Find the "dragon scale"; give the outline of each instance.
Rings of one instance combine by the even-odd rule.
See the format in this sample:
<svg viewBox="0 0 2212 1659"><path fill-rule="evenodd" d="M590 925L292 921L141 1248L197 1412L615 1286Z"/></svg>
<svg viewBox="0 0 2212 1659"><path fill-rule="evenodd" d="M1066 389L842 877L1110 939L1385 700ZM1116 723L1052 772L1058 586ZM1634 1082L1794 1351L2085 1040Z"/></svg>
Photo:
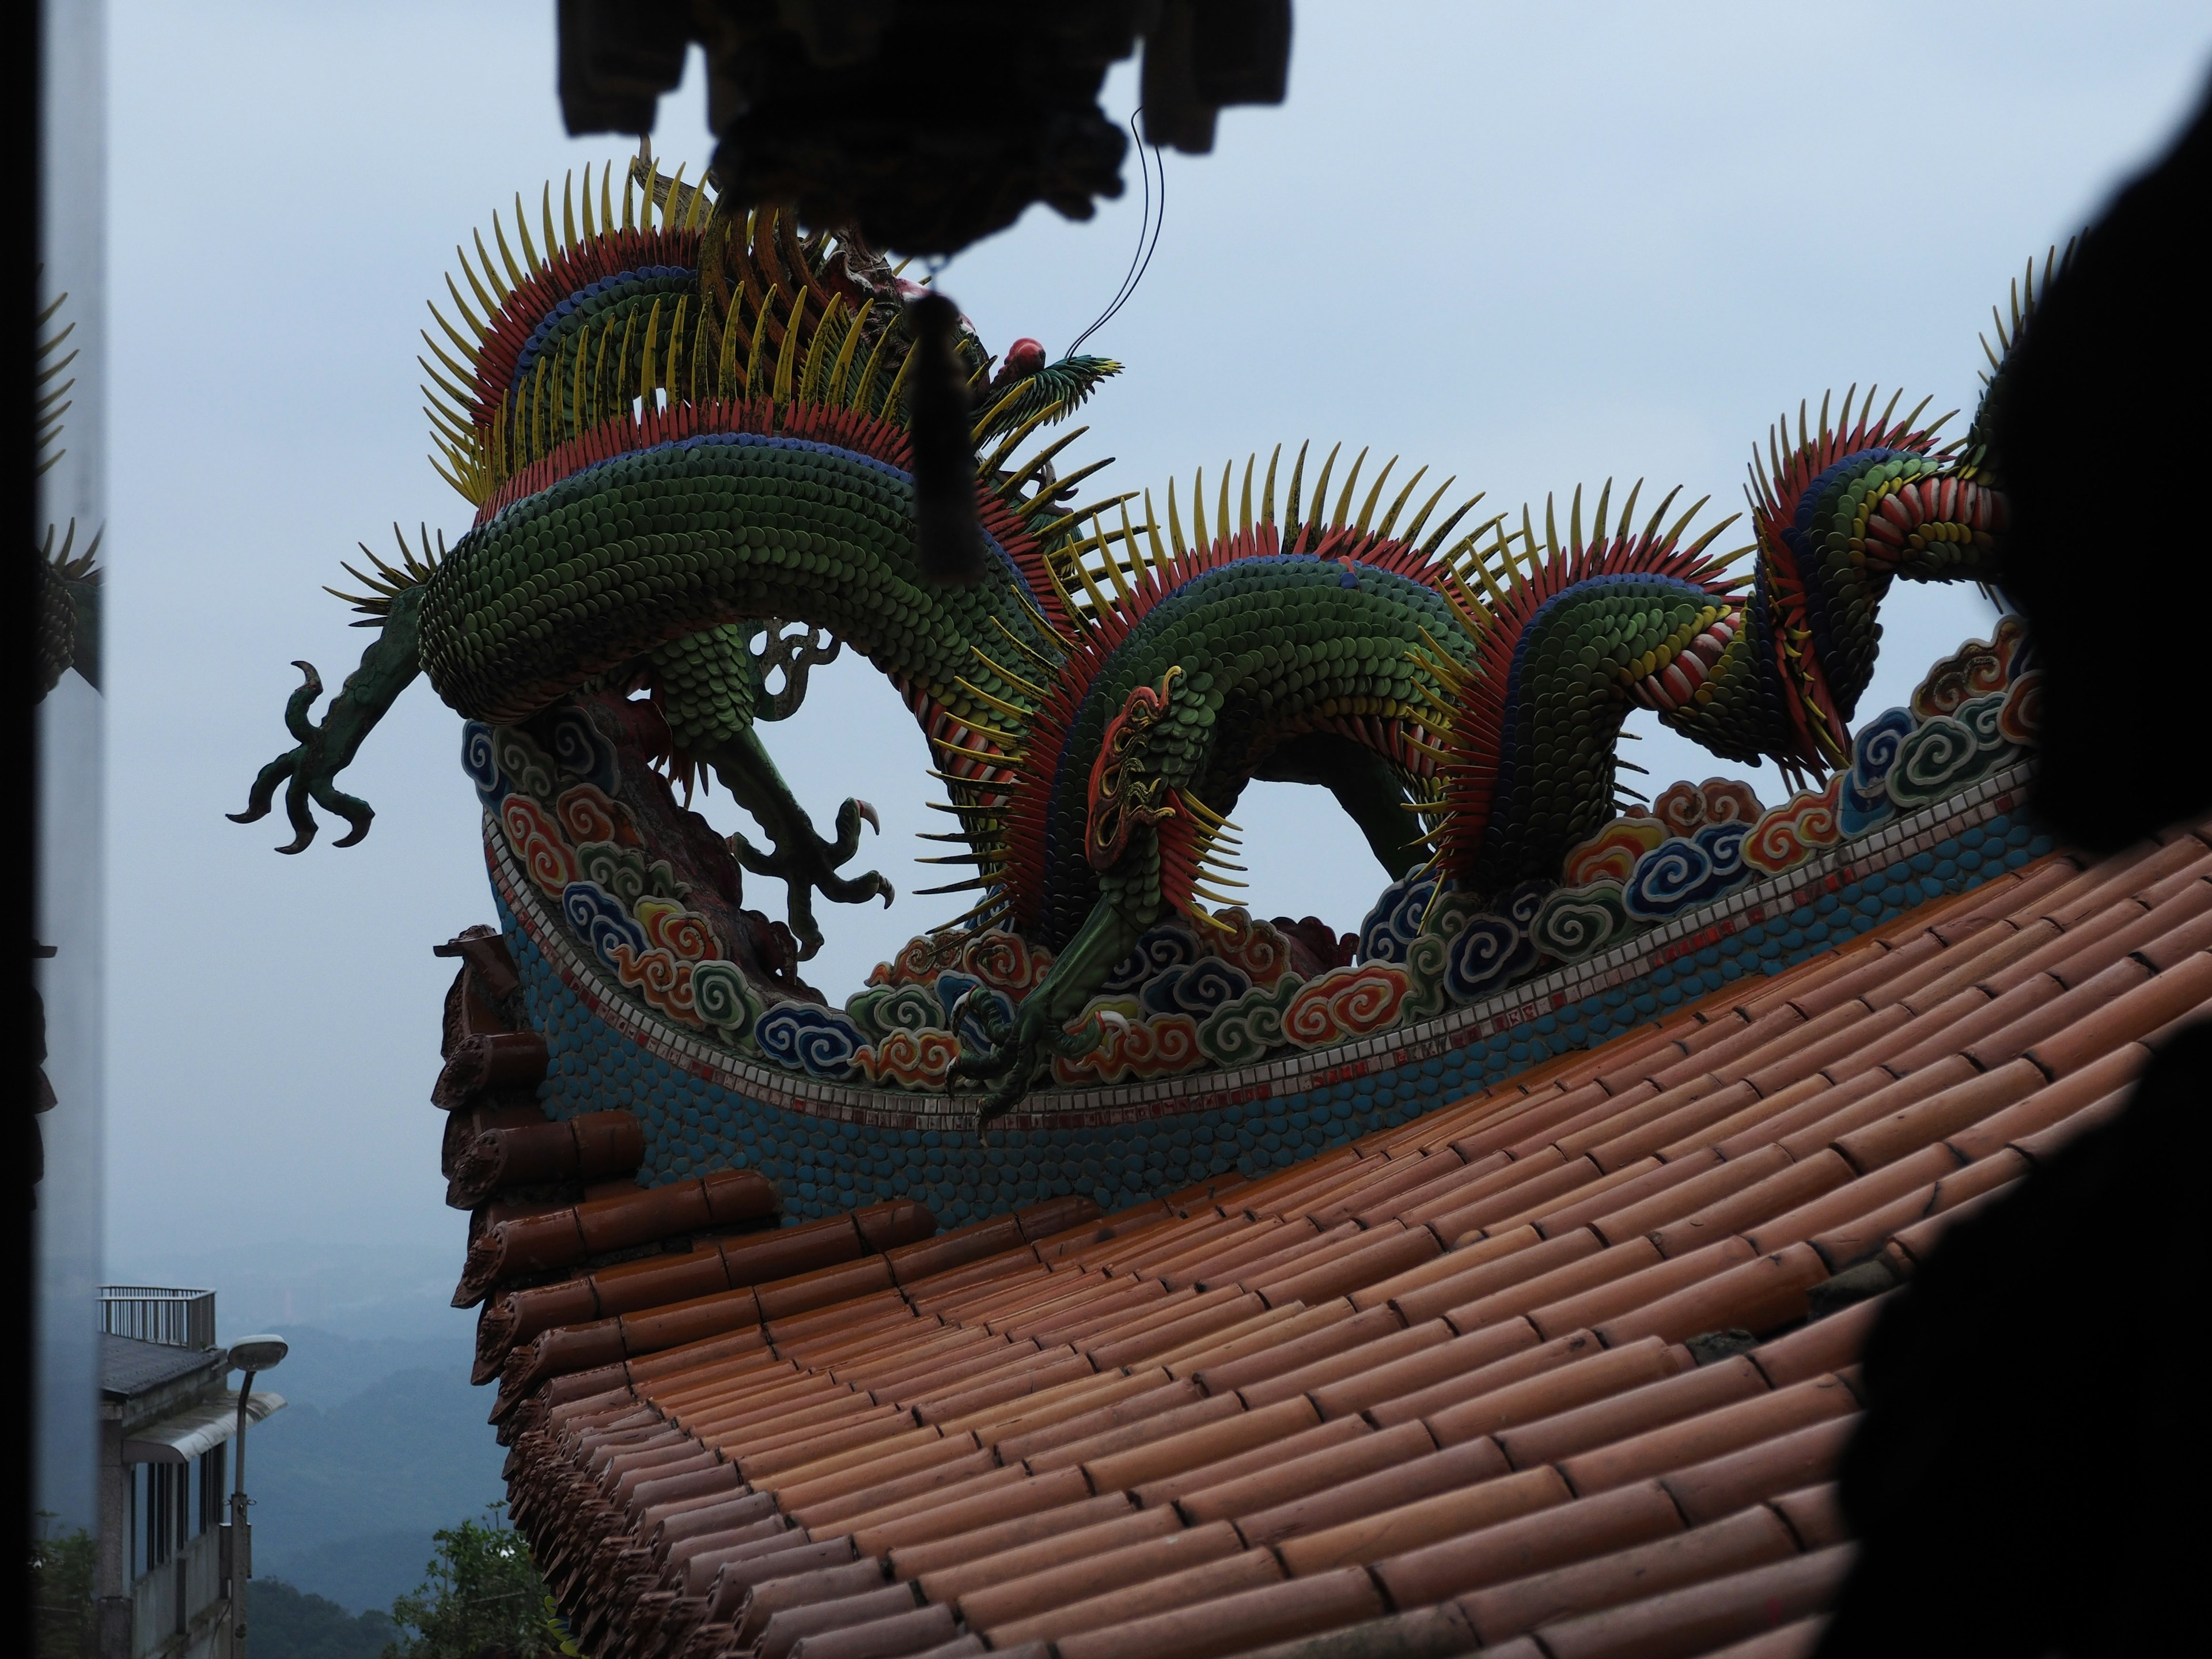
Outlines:
<svg viewBox="0 0 2212 1659"><path fill-rule="evenodd" d="M1866 400L1774 436L1753 478L1751 568L1709 550L1729 520L1692 532L1701 506L1583 501L1473 526L1418 473L1385 501L1395 461L1362 483L1364 451L1331 493L1335 451L1308 489L1303 449L1279 489L1281 454L1218 474L1209 525L1204 475L1182 499L1072 505L1080 479L1052 468L1073 433L1018 458L1042 426L1064 417L1119 365L1023 349L996 365L963 324L955 351L971 392L981 580L933 580L917 550L908 384L920 361L906 285L858 243L798 232L775 213L737 214L639 163L625 174L619 228L607 177L556 226L548 191L540 255L517 199L519 260L501 227L463 270L482 319L449 281L461 320L429 342L441 471L478 506L477 523L445 554L378 564L357 602L380 635L318 725L313 669L287 713L299 746L263 769L244 817L260 817L283 785L300 849L313 835L313 801L366 831L370 811L333 782L379 717L418 672L465 717L512 726L581 690L649 691L671 735L672 769L712 769L771 832L772 851L732 843L747 868L786 880L799 938L815 942L810 897L890 897L881 877L838 874L857 846L859 804L846 803L835 842L819 837L758 742L764 672L746 642L762 627L797 622L865 655L913 708L946 793L966 925L1011 928L1056 956L1011 1024L961 1060L994 1112L1022 1097L1048 1056L1080 1049L1084 1005L1142 931L1171 910L1216 926L1203 901L1228 903L1234 808L1255 777L1319 783L1349 812L1393 878L1427 867L1477 897L1557 876L1564 853L1614 813L1620 728L1638 705L1717 754L1819 776L1849 760L1849 722L1874 668L1880 605L1893 580L1988 580L2004 508L1974 440L1939 449L1933 428Z"/></svg>

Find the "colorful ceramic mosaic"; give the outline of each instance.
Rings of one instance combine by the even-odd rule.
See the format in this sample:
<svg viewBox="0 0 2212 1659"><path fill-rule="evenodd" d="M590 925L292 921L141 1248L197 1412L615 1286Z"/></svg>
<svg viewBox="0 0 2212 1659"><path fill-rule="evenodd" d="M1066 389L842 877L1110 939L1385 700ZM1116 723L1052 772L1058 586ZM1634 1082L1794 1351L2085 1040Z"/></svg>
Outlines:
<svg viewBox="0 0 2212 1659"><path fill-rule="evenodd" d="M625 176L618 223L610 179L541 210L544 252L522 220L449 286L459 316L430 340L441 471L477 508L459 544L377 564L357 605L377 638L319 723L313 672L286 710L297 746L262 770L244 817L265 814L282 786L301 850L319 805L364 835L373 814L334 781L400 690L420 672L462 716L496 886L555 1063L544 1099L556 1113L650 1101L592 1034L669 1060L720 1092L652 1133L660 1175L747 1158L746 1114L1040 1131L1269 1106L1387 1045L1455 1042L1489 1001L1819 866L1840 870L1895 823L1939 822L2033 737L2034 684L2009 633L1941 665L1908 708L1848 726L1873 668L1877 611L1894 580L1986 580L2005 510L1973 432L1957 446L1871 396L1773 435L1752 492L1752 544L1725 556L1673 495L1640 513L1641 487L1484 519L1417 473L1277 453L1189 486L1071 507L1087 468L1054 470L1077 432L1024 449L1118 368L1018 345L1000 365L860 244L726 207L639 162ZM778 775L757 729L797 704L805 666L845 645L896 685L933 749L965 914L908 946L838 1007L799 977L820 935L812 902L890 899L879 874L846 875L867 811L848 800L825 838ZM1348 950L1319 922L1253 918L1232 902L1233 809L1255 778L1318 783L1361 827L1390 882ZM1770 811L1740 782L1681 786L1623 815L1613 751L1638 706L1725 758L1775 760L1798 790ZM724 783L769 833L767 847L716 836L670 791L705 775ZM923 427L950 374L964 518L943 530L945 432ZM744 905L744 874L786 884L784 921ZM1560 1028L1594 1040L1615 1018L1593 1011ZM1137 1138L1176 1147L1190 1122Z"/></svg>

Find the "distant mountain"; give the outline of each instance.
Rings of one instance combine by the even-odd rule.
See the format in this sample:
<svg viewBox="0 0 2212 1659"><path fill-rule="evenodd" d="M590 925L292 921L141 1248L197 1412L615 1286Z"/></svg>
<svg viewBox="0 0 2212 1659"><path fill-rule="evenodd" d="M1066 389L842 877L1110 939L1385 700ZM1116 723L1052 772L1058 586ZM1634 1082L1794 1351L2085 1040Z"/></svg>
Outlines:
<svg viewBox="0 0 2212 1659"><path fill-rule="evenodd" d="M290 1400L296 1375L301 1397L319 1391L337 1403L319 1407L304 1397L250 1431L247 1479L252 1498L256 1570L352 1610L387 1609L394 1596L416 1588L434 1551L433 1532L483 1515L487 1504L504 1498L503 1452L485 1420L491 1393L468 1385L465 1356L437 1366L392 1371L346 1395L339 1372L349 1356L367 1364L388 1352L386 1343L329 1346L301 1332L302 1340L270 1382Z"/></svg>
<svg viewBox="0 0 2212 1659"><path fill-rule="evenodd" d="M430 1529L404 1529L331 1540L287 1556L283 1570L268 1579L289 1588L301 1581L315 1585L313 1595L349 1617L358 1614L386 1620L394 1600L420 1589L436 1548ZM262 1642L258 1599L266 1567L257 1559L252 1595L251 1652L256 1659L289 1659ZM257 1558L262 1553L257 1532Z"/></svg>
<svg viewBox="0 0 2212 1659"><path fill-rule="evenodd" d="M346 1335L312 1325L277 1325L291 1348L277 1370L257 1379L256 1389L270 1388L293 1403L328 1409L353 1398L398 1371L434 1370L463 1386L472 1399L482 1391L465 1389L465 1378L473 1357L472 1328L454 1322L456 1328L441 1334L364 1338ZM234 1340L246 1328L228 1320L225 1310L223 1340ZM489 1407L485 1397L476 1408L479 1423Z"/></svg>
<svg viewBox="0 0 2212 1659"><path fill-rule="evenodd" d="M398 1632L387 1614L374 1610L356 1615L325 1596L304 1593L283 1579L255 1577L248 1605L248 1643L254 1659L379 1659L386 1644L397 1639Z"/></svg>
<svg viewBox="0 0 2212 1659"><path fill-rule="evenodd" d="M473 1316L452 1308L448 1302L466 1249L467 1218L448 1211L420 1235L398 1231L372 1245L315 1238L260 1239L249 1245L165 1248L154 1254L124 1243L110 1249L106 1270L108 1283L208 1286L217 1290L219 1326L227 1337L266 1330L289 1335L306 1327L349 1333L353 1338L422 1338L472 1332Z"/></svg>

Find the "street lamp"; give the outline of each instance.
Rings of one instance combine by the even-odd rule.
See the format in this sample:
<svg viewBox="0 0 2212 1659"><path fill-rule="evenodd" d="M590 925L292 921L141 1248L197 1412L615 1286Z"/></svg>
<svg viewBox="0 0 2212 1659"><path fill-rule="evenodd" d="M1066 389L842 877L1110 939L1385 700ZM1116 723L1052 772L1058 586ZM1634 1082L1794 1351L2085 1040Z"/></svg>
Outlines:
<svg viewBox="0 0 2212 1659"><path fill-rule="evenodd" d="M230 1346L228 1367L246 1372L238 1395L236 1435L238 1445L228 1536L223 1554L223 1575L231 1611L232 1630L231 1659L246 1659L247 1644L246 1583L251 1576L251 1536L245 1487L246 1440L251 1388L256 1372L275 1368L289 1352L289 1343L280 1336L264 1334L247 1337Z"/></svg>

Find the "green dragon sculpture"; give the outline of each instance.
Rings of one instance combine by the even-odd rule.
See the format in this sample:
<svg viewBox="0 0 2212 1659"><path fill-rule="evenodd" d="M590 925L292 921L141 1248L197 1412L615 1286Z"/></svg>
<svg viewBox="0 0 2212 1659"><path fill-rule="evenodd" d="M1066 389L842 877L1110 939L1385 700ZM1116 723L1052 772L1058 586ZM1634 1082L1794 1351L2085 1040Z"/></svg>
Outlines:
<svg viewBox="0 0 2212 1659"><path fill-rule="evenodd" d="M734 847L745 867L787 882L794 932L813 942L812 892L846 902L891 895L879 874L843 877L866 809L845 802L833 840L818 836L758 741L763 668L746 641L786 618L851 647L887 676L916 716L947 793L948 840L975 904L955 925L1009 927L1054 952L1045 980L957 1066L989 1117L1022 1097L1051 1054L1080 1052L1098 1032L1068 1029L1118 959L1170 909L1209 924L1235 842L1230 817L1249 780L1285 778L1327 787L1395 878L1428 866L1477 896L1557 872L1564 852L1614 812L1616 739L1638 705L1718 755L1816 777L1848 761L1850 719L1875 665L1878 608L1893 580L1989 580L2003 509L1974 438L1939 448L1933 427L1850 394L1753 468L1753 545L1723 556L1709 550L1729 520L1692 532L1702 505L1641 511L1637 489L1510 522L1387 465L1252 459L1131 519L1134 492L1079 507L1053 464L1080 428L1018 458L1038 428L1066 416L1118 365L1020 345L998 370L964 322L955 345L971 387L981 580L934 580L916 552L907 393L919 356L908 285L857 241L799 232L774 211L741 212L639 164L624 174L618 224L609 178L541 205L542 254L516 198L518 258L497 219L428 344L441 471L477 507L476 524L450 550L379 562L357 604L379 635L318 724L313 667L286 708L296 746L260 772L241 822L263 817L283 785L298 852L315 836L313 802L366 834L372 811L334 782L382 714L418 672L464 717L511 725L582 689L650 691L674 738L677 775L711 769L772 833L772 850Z"/></svg>

